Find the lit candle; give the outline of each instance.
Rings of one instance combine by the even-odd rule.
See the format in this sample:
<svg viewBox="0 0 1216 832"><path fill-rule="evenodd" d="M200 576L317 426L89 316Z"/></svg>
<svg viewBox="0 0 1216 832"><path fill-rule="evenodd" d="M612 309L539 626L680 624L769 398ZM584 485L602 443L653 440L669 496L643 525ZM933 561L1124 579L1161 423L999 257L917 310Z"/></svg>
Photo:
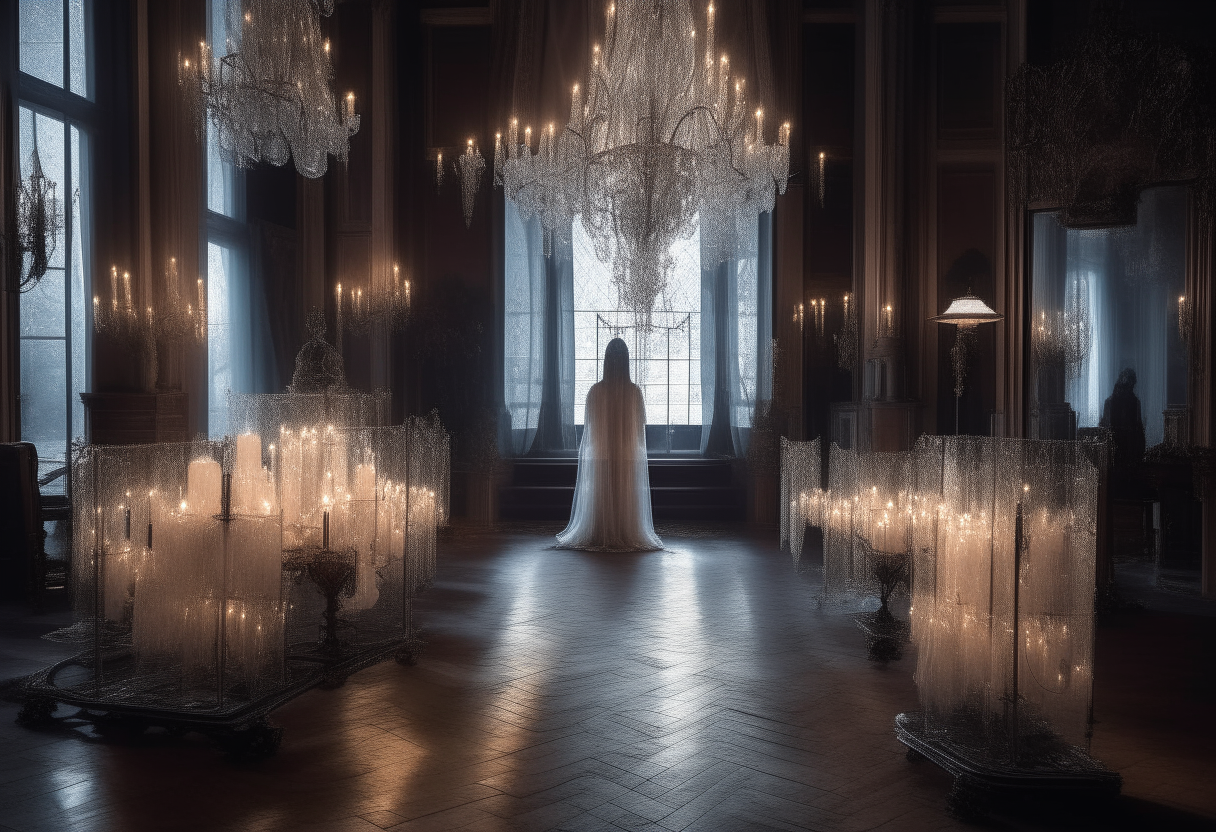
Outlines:
<svg viewBox="0 0 1216 832"><path fill-rule="evenodd" d="M117 267L112 265L110 276L111 278L111 293L112 307L115 312L117 312L118 306L118 299L119 295L118 290L118 280Z"/></svg>
<svg viewBox="0 0 1216 832"><path fill-rule="evenodd" d="M190 511L197 515L214 515L220 512L222 484L222 469L219 462L208 456L193 460L189 465L187 475L187 504Z"/></svg>
<svg viewBox="0 0 1216 832"><path fill-rule="evenodd" d="M134 314L130 276L129 272L123 272L124 296L124 308L130 316Z"/></svg>
<svg viewBox="0 0 1216 832"><path fill-rule="evenodd" d="M530 154L531 148L531 127L527 126L525 129L525 137L524 146Z"/></svg>

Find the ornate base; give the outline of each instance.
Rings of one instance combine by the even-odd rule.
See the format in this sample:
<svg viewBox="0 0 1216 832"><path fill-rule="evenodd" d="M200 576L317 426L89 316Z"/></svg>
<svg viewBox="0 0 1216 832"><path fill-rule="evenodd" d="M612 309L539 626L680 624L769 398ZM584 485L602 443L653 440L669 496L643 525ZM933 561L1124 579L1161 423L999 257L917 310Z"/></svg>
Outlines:
<svg viewBox="0 0 1216 832"><path fill-rule="evenodd" d="M1015 765L1007 759L998 759L983 749L966 745L951 739L946 731L928 729L920 712L898 714L895 720L896 738L908 747L907 757L912 763L927 758L956 778L947 800L950 813L965 819L980 819L999 806L1028 798L1045 799L1109 799L1118 795L1122 785L1122 776L1107 769L1081 749L1056 741L1051 749L1040 749L1033 762L1021 760Z"/></svg>
<svg viewBox="0 0 1216 832"><path fill-rule="evenodd" d="M357 671L405 651L412 657L422 651L423 643L415 634L346 650L340 659L317 652L290 655L282 684L258 694L234 691L217 704L217 696L181 695L177 701L167 701L163 678L146 679L140 676L129 650L117 650L106 655L107 682L97 686L90 680L80 681L80 670L92 670L93 655L86 652L60 662L27 678L22 685L23 704L16 721L29 729L72 728L88 723L99 735L137 737L151 728L161 728L174 737L195 731L209 737L231 757L260 758L276 753L283 731L268 720L270 712L315 686L335 688ZM60 704L75 707L77 712L61 717L54 714ZM60 674L73 681L59 681ZM123 674L124 662L131 672Z"/></svg>

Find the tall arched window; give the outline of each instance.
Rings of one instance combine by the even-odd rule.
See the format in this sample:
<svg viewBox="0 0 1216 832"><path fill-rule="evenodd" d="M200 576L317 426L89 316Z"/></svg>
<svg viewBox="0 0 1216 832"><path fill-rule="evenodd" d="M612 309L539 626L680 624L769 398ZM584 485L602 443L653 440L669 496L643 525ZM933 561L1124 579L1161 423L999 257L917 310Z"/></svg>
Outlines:
<svg viewBox="0 0 1216 832"><path fill-rule="evenodd" d="M89 135L94 128L92 53L92 4L86 0L21 0L19 7L19 53L17 153L21 178L30 176L32 154L37 151L43 174L55 183L63 221L47 273L36 287L20 296L20 399L21 439L35 443L39 457L39 477L43 494L61 495L67 491L70 440L84 435L84 414L80 394L88 389L88 359L91 284L90 265Z"/></svg>

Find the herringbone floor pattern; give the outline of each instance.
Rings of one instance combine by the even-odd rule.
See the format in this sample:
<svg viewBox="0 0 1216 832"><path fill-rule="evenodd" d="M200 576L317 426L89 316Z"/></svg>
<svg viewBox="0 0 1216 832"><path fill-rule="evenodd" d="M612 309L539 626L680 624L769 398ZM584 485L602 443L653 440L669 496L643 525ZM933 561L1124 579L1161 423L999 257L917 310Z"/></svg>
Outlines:
<svg viewBox="0 0 1216 832"><path fill-rule="evenodd" d="M818 606L815 580L795 572L772 540L739 533L705 534L685 529L667 533L668 551L631 555L566 552L549 548L552 537L538 530L451 536L442 542L443 562L436 584L417 605L430 644L414 668L385 663L358 674L337 690L312 690L274 714L286 733L278 756L255 764L229 763L204 741L150 735L132 743L26 731L13 725L14 706L0 707L0 830L237 830L354 832L448 830L655 830L908 830L962 828L943 811L950 779L930 764L910 765L892 733L893 715L916 706L912 655L886 667L869 661L850 615ZM1137 741L1125 753L1132 762L1153 759Z"/></svg>

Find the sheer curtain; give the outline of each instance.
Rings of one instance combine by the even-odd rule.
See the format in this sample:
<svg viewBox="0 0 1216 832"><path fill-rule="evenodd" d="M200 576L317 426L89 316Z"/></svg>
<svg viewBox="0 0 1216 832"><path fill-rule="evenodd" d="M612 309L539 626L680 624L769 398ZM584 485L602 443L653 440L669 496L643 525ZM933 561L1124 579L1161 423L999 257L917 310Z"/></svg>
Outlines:
<svg viewBox="0 0 1216 832"><path fill-rule="evenodd" d="M737 251L733 257L720 261L711 250L702 249L701 384L703 418L701 453L710 456L745 456L757 407L766 407L772 396L771 337L772 329L771 214L762 214L758 221L739 230Z"/></svg>
<svg viewBox="0 0 1216 832"><path fill-rule="evenodd" d="M544 386L544 344L546 281L542 231L536 216L524 221L513 201L505 200L504 268L504 401L511 422L506 447L499 450L509 455L522 455L530 449L538 426Z"/></svg>

